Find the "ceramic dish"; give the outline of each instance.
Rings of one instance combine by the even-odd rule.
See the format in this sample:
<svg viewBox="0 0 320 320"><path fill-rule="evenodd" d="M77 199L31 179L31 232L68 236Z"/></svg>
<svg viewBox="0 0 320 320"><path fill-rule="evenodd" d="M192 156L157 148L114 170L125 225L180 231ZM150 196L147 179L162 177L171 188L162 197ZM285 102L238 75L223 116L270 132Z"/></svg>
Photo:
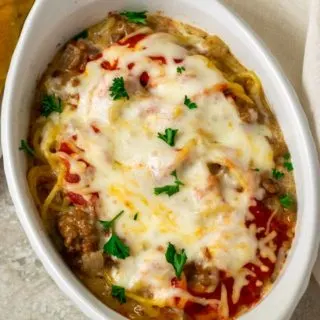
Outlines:
<svg viewBox="0 0 320 320"><path fill-rule="evenodd" d="M9 70L3 104L2 123L2 140L6 173L10 191L22 224L32 245L50 274L58 284L91 319L122 319L122 317L106 307L89 293L79 282L64 264L46 234L29 193L25 177L26 167L24 156L18 151L20 140L26 137L28 129L29 110L38 79L59 47L75 34L84 28L102 19L110 11L128 9L155 11L160 10L166 15L198 26L210 33L219 35L230 47L235 56L247 67L255 71L261 79L267 97L285 136L295 167L295 176L299 206L296 233L292 248L283 270L269 294L255 307L240 318L245 320L254 319L288 319L306 287L316 254L318 201L316 197L318 186L317 175L318 165L314 146L307 122L294 92L269 54L243 23L225 8L221 3L203 0L196 3L187 0L173 1L120 1L57 1L41 0L36 2L27 20Z"/></svg>

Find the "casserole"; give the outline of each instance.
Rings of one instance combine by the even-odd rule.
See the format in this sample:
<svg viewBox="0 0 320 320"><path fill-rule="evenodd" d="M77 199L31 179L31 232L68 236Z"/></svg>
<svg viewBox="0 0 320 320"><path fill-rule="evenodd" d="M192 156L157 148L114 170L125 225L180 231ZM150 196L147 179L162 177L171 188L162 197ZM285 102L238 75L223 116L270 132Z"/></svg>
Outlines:
<svg viewBox="0 0 320 320"><path fill-rule="evenodd" d="M183 317L229 319L244 313L266 294L279 274L287 256L295 233L296 209L295 186L292 173L294 168L280 130L266 102L260 81L254 73L242 67L221 39L161 14L146 12L126 11L109 13L106 19L76 35L58 52L39 82L31 115L31 126L28 139L21 142L21 148L27 155L29 165L27 174L30 190L46 229L67 263L82 282L107 305L132 319L179 319Z"/></svg>
<svg viewBox="0 0 320 320"><path fill-rule="evenodd" d="M316 175L313 171L318 168L311 138L298 105L290 98L292 94L280 74L276 72L270 61L254 39L247 34L245 29L218 3L212 4L212 12L217 13L213 17L214 23L204 18L208 16L201 12L205 6L205 1L199 3L193 8L190 3L184 2L185 17L193 12L192 19L186 19L212 32L218 34L230 45L233 52L245 65L256 71L262 80L268 98L274 108L275 113L282 128L296 167L296 176L299 207L297 232L292 251L282 275L275 284L270 294L255 308L242 319L270 319L268 303L275 309L274 319L284 319L290 314L292 307L297 301L305 275L310 272L310 262L313 258L316 240L315 233L315 225L317 202L315 196L315 192L317 185ZM39 224L36 229L28 223L32 221L39 223L38 217L30 215L31 208L21 211L23 204L31 206L30 198L22 199L21 190L26 188L24 180L17 179L17 175L24 177L24 169L22 163L22 156L17 154L14 145L18 148L19 140L26 135L10 127L9 123L16 123L18 128L27 130L27 117L23 118L18 114L23 108L21 98L31 101L36 77L44 71L46 62L50 61L54 50L53 45L59 41L63 42L77 31L81 30L84 26L81 20L89 16L94 20L90 21L86 20L85 26L102 18L102 13L97 13L107 5L98 1L94 4L88 4L84 2L70 3L70 14L68 20L73 18L79 23L69 30L62 30L63 23L58 4L53 5L51 10L40 1L33 10L27 23L13 61L9 75L5 95L3 117L3 141L6 169L12 194L23 224L31 238L39 237L41 231L42 244L39 240L31 240L37 251L42 250L40 255L46 267L51 269L57 280L67 274L69 279L59 283L72 290L80 286L64 267L59 268L50 262L58 259ZM48 25L48 30L57 30L57 34L44 30L42 37L46 38L49 34L58 41L51 39L40 56L33 52L28 53L35 58L28 67L29 71L25 71L19 81L31 87L25 88L15 82L19 79L13 75L26 65L19 54L23 42L33 37L32 30L39 32L39 20L32 20L32 16L44 18L45 12L57 10L57 21L51 21L52 29ZM175 17L179 6L177 1L173 6L167 2L157 7L154 1L151 6L145 6L148 10L161 9L169 15ZM104 310L98 302L90 305L86 303L81 306L93 317L103 317ZM124 4L119 8L114 2L110 2L110 6L103 12L104 16L107 11L124 8ZM290 294L283 295L285 284L290 282L291 288ZM287 122L288 114L297 131L293 132ZM301 263L299 255L299 249L309 258ZM301 239L303 227L308 229L308 238ZM24 74L34 78L33 83L23 81ZM303 140L306 145L294 144L297 140ZM88 293L84 292L80 298L88 297ZM65 38L58 37L60 29ZM285 104L287 110L277 107ZM28 48L25 43L24 59ZM45 242L47 253L42 251ZM284 299L279 304L279 295ZM292 283L297 284L294 291ZM12 105L20 106L16 110ZM248 59L248 52L253 55ZM299 259L299 266L294 262ZM303 197L307 191L308 198ZM199 11L199 16L193 13ZM232 30L238 30L233 35ZM303 168L305 176L301 175ZM114 315L110 310L109 316ZM39 42L42 35L38 35ZM92 297L88 298L95 301Z"/></svg>

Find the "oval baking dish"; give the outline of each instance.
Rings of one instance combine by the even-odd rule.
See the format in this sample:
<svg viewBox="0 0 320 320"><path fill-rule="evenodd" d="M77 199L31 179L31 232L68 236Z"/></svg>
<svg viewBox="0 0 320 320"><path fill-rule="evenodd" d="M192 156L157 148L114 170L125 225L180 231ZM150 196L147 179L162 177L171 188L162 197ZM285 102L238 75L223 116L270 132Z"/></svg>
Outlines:
<svg viewBox="0 0 320 320"><path fill-rule="evenodd" d="M56 52L67 40L83 29L102 19L108 12L116 10L120 12L127 9L155 11L160 10L170 17L199 27L211 34L218 35L230 47L232 52L240 62L259 76L268 100L282 130L291 156L290 161L294 163L298 210L295 236L283 270L262 301L241 317L241 319L287 319L300 297L307 283L315 253L317 241L316 228L318 202L315 195L318 184L316 171L318 166L313 143L306 120L294 92L263 47L240 21L218 2L199 1L196 5L190 1L177 1L172 4L168 1L147 3L131 1L124 3L97 1L72 1L67 4L63 2L54 4L47 1L38 1L33 9L27 21L12 61L5 89L2 118L2 139L6 173L10 191L20 219L32 244L48 271L63 290L67 292L70 296L89 317L96 319L112 318L117 319L122 317L103 305L82 286L66 266L60 263L60 257L53 247L40 220L29 193L25 177L26 165L23 155L18 152L20 140L27 136L29 112L27 116L23 116L31 104L36 87L37 81ZM179 73L192 71L192 67L196 62L199 70L201 63L188 58L185 63L187 71L180 66ZM195 102L202 103L185 96L184 104L191 110L198 108ZM59 105L59 99L47 94L45 103ZM171 174L176 180L177 192L183 185L175 170ZM238 96L225 84L221 89L225 95ZM158 136L172 147L174 143L174 137L169 141L166 133ZM76 205L83 205L84 198L75 200L69 191L69 199ZM165 64L169 57L161 59L149 59L150 63ZM70 149L62 148L61 142L59 152L64 153L65 161ZM56 18L48 21L45 17L50 12ZM140 84L145 88L149 80L148 73L148 80L142 81L140 76ZM166 191L158 187L154 192L159 194ZM275 180L282 172L275 172ZM178 278L182 275L175 269ZM146 47L149 42L142 40ZM158 35L160 43L163 36ZM265 162L260 162L263 169ZM124 96L129 99L127 91ZM69 178L77 175L69 174ZM290 284L290 292L286 290Z"/></svg>

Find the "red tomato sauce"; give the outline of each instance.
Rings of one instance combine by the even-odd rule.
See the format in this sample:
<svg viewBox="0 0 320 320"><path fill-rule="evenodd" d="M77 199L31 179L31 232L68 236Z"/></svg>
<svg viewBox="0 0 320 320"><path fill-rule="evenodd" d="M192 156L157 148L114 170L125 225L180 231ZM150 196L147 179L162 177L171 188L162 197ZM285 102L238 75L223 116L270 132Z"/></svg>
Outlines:
<svg viewBox="0 0 320 320"><path fill-rule="evenodd" d="M62 152L63 152L70 155L71 154L75 153L75 152L68 143L64 142L63 141L60 145L59 151Z"/></svg>
<svg viewBox="0 0 320 320"><path fill-rule="evenodd" d="M91 127L95 133L100 133L101 131L100 130L96 125L92 124Z"/></svg>
<svg viewBox="0 0 320 320"><path fill-rule="evenodd" d="M62 160L66 167L67 171L65 175L65 180L69 183L78 183L80 180L80 176L78 174L74 174L70 173L70 164L68 160L62 158Z"/></svg>
<svg viewBox="0 0 320 320"><path fill-rule="evenodd" d="M160 63L161 64L166 64L166 60L165 57L161 56L150 56L149 58L154 61L156 61Z"/></svg>
<svg viewBox="0 0 320 320"><path fill-rule="evenodd" d="M148 73L144 71L140 76L140 84L144 87L146 87L148 85L149 79L150 78Z"/></svg>
<svg viewBox="0 0 320 320"><path fill-rule="evenodd" d="M184 61L182 60L184 59L175 58L173 59L176 64L178 64Z"/></svg>
<svg viewBox="0 0 320 320"><path fill-rule="evenodd" d="M146 36L146 34L137 34L133 36L125 39L120 40L118 43L119 45L126 46L126 45L130 48L134 48L138 42L145 38Z"/></svg>
<svg viewBox="0 0 320 320"><path fill-rule="evenodd" d="M74 205L78 205L83 206L87 204L87 201L80 195L76 193L72 192L68 192L67 194L72 204L73 203Z"/></svg>
<svg viewBox="0 0 320 320"><path fill-rule="evenodd" d="M256 275L247 275L248 284L242 288L239 300L235 305L232 301L232 295L234 280L233 278L228 276L225 272L220 271L220 282L214 293L206 293L200 294L188 290L192 295L204 298L221 300L221 289L223 284L227 291L227 296L229 308L229 317L233 318L238 314L242 307L250 307L259 302L262 296L264 288L264 284L269 280L274 271L275 264L266 258L262 258L257 251L258 258L267 269L263 270L257 265L249 263L243 267L251 271ZM256 237L261 239L266 236L265 231L266 231L268 222L272 214L272 211L260 201L256 201L256 205L249 207L250 212L254 215L254 219L246 222L247 228L252 223L256 224L257 228L265 228ZM217 312L217 310L212 307L204 306L194 303L188 302L185 307L185 313L193 320L221 320ZM276 231L277 235L273 241L277 246L276 254L278 252L283 243L289 239L287 234L290 226L284 222L280 221L277 217L274 216L270 224L269 232ZM257 281L259 281L263 284L257 286Z"/></svg>
<svg viewBox="0 0 320 320"><path fill-rule="evenodd" d="M128 69L131 70L132 70L135 65L135 63L131 62L133 63L129 63L127 66Z"/></svg>
<svg viewBox="0 0 320 320"><path fill-rule="evenodd" d="M118 70L119 69L118 66L118 59L116 59L112 64L108 61L106 60L102 62L100 63L102 64L100 64L103 69L110 71Z"/></svg>

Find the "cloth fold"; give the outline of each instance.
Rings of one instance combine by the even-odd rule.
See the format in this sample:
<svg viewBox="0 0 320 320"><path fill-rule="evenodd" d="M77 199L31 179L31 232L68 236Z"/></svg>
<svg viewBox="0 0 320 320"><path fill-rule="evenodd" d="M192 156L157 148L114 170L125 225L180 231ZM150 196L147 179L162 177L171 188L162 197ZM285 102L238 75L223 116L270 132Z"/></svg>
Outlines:
<svg viewBox="0 0 320 320"><path fill-rule="evenodd" d="M309 120L319 154L320 148L320 106L319 102L320 80L320 0L312 0L311 2L309 14L309 23L306 42L304 59L302 80L304 97L304 107ZM320 285L320 251L319 251L317 260L314 267L313 273L319 285ZM320 232L320 222L319 224L319 234ZM320 171L319 173L319 179L320 177Z"/></svg>

